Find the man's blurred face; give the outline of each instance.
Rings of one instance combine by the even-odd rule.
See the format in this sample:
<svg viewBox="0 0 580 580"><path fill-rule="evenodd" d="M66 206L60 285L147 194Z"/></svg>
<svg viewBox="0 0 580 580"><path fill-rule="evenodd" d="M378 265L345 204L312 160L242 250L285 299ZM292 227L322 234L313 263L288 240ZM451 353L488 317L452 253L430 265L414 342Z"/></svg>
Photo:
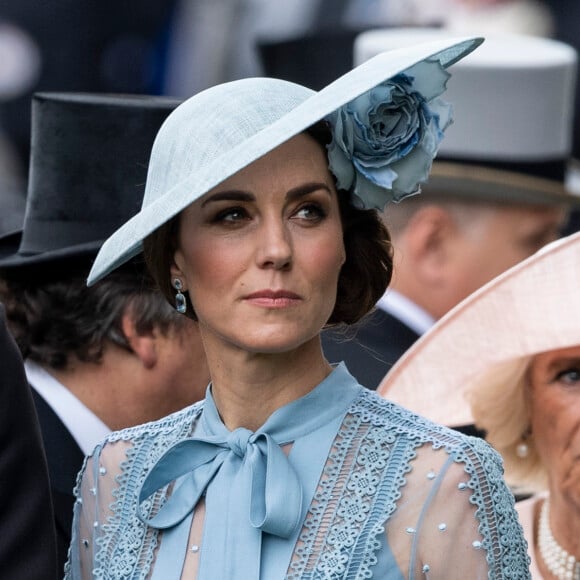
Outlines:
<svg viewBox="0 0 580 580"><path fill-rule="evenodd" d="M448 302L436 316L439 317L485 283L534 253L546 244L558 238L567 214L564 209L539 206L522 207L518 206L497 206L497 208L482 212L481 218L474 219L458 236L455 248L452 289L448 297Z"/></svg>

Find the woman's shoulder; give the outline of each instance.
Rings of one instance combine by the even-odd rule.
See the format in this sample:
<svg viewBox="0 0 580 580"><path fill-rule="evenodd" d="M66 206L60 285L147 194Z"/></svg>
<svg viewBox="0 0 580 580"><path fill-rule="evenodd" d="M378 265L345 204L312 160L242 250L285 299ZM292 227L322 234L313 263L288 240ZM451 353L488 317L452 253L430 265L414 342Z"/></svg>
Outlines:
<svg viewBox="0 0 580 580"><path fill-rule="evenodd" d="M200 401L185 408L157 420L111 432L100 445L95 448L95 453L98 449L100 453L109 446L119 442L123 442L129 446L135 447L148 441L155 440L161 443L166 440L168 445L174 443L176 437L187 437L191 432L195 423L203 408L203 401Z"/></svg>
<svg viewBox="0 0 580 580"><path fill-rule="evenodd" d="M80 484L85 473L100 469L102 474L106 473L115 477L123 473L125 477L131 477L135 474L139 474L146 466L151 465L172 445L190 436L203 407L203 400L158 420L112 432L100 443L94 449L91 454L86 457L77 478L76 494L80 493Z"/></svg>
<svg viewBox="0 0 580 580"><path fill-rule="evenodd" d="M434 451L444 449L458 460L468 460L472 459L491 460L496 463L501 461L499 454L482 438L468 435L446 426L436 423L378 395L374 391L364 390L354 403L351 410L354 414L358 414L361 421L392 430L400 438L407 438L411 444L428 444Z"/></svg>

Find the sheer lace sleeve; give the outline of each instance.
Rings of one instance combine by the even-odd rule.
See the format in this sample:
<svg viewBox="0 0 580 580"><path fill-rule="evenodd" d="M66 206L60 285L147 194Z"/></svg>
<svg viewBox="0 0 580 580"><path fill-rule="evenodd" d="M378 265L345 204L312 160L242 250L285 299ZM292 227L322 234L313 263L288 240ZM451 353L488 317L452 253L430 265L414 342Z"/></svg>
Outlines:
<svg viewBox="0 0 580 580"><path fill-rule="evenodd" d="M367 391L362 393L345 418L331 449L303 526L287 577L297 580L320 578L370 578L380 580L479 580L529 580L527 548L515 511L513 496L504 483L501 458L484 440L469 437L430 422Z"/></svg>
<svg viewBox="0 0 580 580"><path fill-rule="evenodd" d="M75 492L76 499L69 557L65 570L65 580L130 578L134 580L144 580L150 578L158 546L158 531L144 524L139 515L146 517L157 512L166 499L169 492L169 485L140 503L138 492L146 476L162 454L173 444L190 436L202 407L197 404L157 421L111 433L105 443L96 447L93 453L86 461L80 473Z"/></svg>
<svg viewBox="0 0 580 580"><path fill-rule="evenodd" d="M458 450L449 452L443 448L435 449L430 445L423 445L410 465L411 469L408 475L395 511L386 529L387 543L405 578L434 580L495 579L529 579L527 551L513 506L513 498L503 482L500 460L492 450L477 440L469 440Z"/></svg>
<svg viewBox="0 0 580 580"><path fill-rule="evenodd" d="M118 441L104 446L97 446L92 455L88 457L79 476L79 480L75 492L76 498L71 543L66 571L65 580L72 579L78 580L94 578L94 574L99 565L95 558L101 547L100 542L108 521L113 514L113 509L118 478L121 474L123 462L127 456L127 450L130 445L124 441Z"/></svg>

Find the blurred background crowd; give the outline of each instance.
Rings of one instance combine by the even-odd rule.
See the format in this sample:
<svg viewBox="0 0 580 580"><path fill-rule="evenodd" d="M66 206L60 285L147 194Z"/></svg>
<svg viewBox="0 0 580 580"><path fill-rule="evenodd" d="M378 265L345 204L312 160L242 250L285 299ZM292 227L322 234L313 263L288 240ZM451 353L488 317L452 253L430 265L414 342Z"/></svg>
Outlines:
<svg viewBox="0 0 580 580"><path fill-rule="evenodd" d="M580 5L574 0L290 0L285 2L266 0L103 0L55 0L51 2L40 0L0 0L0 125L2 143L0 150L0 172L3 179L24 179L29 148L30 98L34 91L75 91L160 94L185 97L216 83L264 73L291 77L300 74L300 80L316 89L352 66L352 35L361 30L385 26L429 26L444 27L457 34L511 32L553 37L578 47L580 40L577 30L580 20ZM309 59L295 52L290 59L284 42L299 44ZM574 156L580 157L580 127L575 131ZM317 66L324 59L325 66Z"/></svg>
<svg viewBox="0 0 580 580"><path fill-rule="evenodd" d="M200 399L209 378L195 325L174 319L172 309L155 294L131 295L123 286L141 279L142 272L127 271L92 298L84 285L89 259L107 236L138 209L140 192L133 191L117 216L112 202L100 216L99 202L145 179L145 168L136 176L110 170L104 178L102 168L120 166L128 151L135 167L146 154L161 122L178 101L220 82L261 75L285 78L318 90L386 45L357 56L354 44L360 33L375 29L437 29L455 36L516 34L558 40L580 51L580 2L576 0L113 0L0 0L0 273L4 278L0 293L12 331L27 362L27 380L33 386L51 473L62 472L61 442L51 447L42 415L41 385L54 378L66 385L67 357L92 362L57 336L64 362L44 359L27 344L25 320L47 326L71 318L71 330L82 318L70 305L85 305L86 320L95 319L92 303L111 301L110 326L98 339L119 346L115 367L125 369L122 379L136 389L149 380L151 408L131 408L127 416L117 416L124 402L107 392L110 411L91 398L92 386L108 380L91 369L91 382L82 376L83 390L73 394L99 417L97 435L153 419ZM479 86L470 75L478 62L457 68L455 91L458 128L443 145L425 194L389 211L386 220L397 252L407 259L396 263L392 286L368 324L359 326L355 342L327 334L323 341L329 361L345 360L359 382L373 390L400 356L439 319L473 291L557 237L580 231L580 96L575 51L556 53L552 62L540 46L536 69L532 53L527 71L540 89L537 95L522 94L521 102L506 102L507 87L498 88L502 61L491 53L488 84ZM552 132L559 158L569 163L566 180L571 198L563 199L557 187L530 180L539 149L552 147L550 135L526 138L526 106L530 105L530 122L537 122L540 103L547 104L543 119ZM102 228L90 238L90 247L52 231L26 231L48 216L55 223L82 214L89 205L93 221ZM65 558L70 526L71 487L81 462L95 442L91 438L83 448L75 434L74 456L65 482L58 564ZM449 239L465 252L447 278L433 276L433 248ZM108 100L33 95L52 91L174 97L175 101L134 105L130 98ZM160 327L165 351L174 353L166 369L150 359L150 344L141 339ZM146 380L119 362L126 352L137 353L144 366L156 369ZM169 398L156 387L180 380L175 368L182 372L185 395ZM37 242L37 256L17 252L26 209L25 243ZM94 107L90 141L79 127L86 108ZM486 124L489 115L506 118L502 134ZM513 61L523 69L525 47L514 47ZM185 335L195 342L195 358L180 345ZM38 148L31 164L31 127L36 127ZM473 102L479 91L484 105L494 104L487 112ZM482 121L476 128L458 122L469 117ZM445 238L456 224L463 238ZM494 171L516 172L520 178L509 185L511 177ZM149 321L134 314L138 309L152 313ZM34 338L46 352L50 340ZM81 329L85 337L94 332L88 323ZM455 290L438 298L438 287ZM43 190L43 182L54 187L54 195ZM195 377L196 392L189 391L190 377ZM518 167L509 160L517 147ZM53 489L53 501L58 512L58 490ZM483 171L468 175L474 164ZM538 164L548 170L552 159ZM467 173L457 168L467 160ZM158 393L166 409L150 393ZM472 423L452 426L473 429Z"/></svg>

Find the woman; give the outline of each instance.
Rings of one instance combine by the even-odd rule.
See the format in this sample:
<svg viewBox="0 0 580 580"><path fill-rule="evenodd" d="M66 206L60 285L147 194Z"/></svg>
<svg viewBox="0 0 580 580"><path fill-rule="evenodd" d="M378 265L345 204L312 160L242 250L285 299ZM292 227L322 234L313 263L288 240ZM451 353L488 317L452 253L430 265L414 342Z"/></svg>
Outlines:
<svg viewBox="0 0 580 580"><path fill-rule="evenodd" d="M482 442L466 440L388 404L358 385L342 364L333 369L322 356L319 333L326 324L353 323L372 307L391 277L391 256L387 233L373 208L415 191L426 176L449 116L448 106L438 99L448 77L444 68L475 47L477 40L448 41L382 55L318 92L274 79L248 79L211 88L181 105L160 130L152 151L143 210L105 243L89 277L92 283L139 250L141 239L152 274L178 310L198 319L212 379L203 402L158 422L112 435L90 458L80 481L68 578L198 578L203 579L352 578L527 578L525 548L497 458Z"/></svg>
<svg viewBox="0 0 580 580"><path fill-rule="evenodd" d="M450 425L473 423L486 432L486 438L504 457L507 482L518 492L535 495L516 504L528 543L533 579L580 579L580 323L580 234L575 234L550 245L489 283L449 313L404 356L380 385L379 392L420 413L445 422Z"/></svg>

